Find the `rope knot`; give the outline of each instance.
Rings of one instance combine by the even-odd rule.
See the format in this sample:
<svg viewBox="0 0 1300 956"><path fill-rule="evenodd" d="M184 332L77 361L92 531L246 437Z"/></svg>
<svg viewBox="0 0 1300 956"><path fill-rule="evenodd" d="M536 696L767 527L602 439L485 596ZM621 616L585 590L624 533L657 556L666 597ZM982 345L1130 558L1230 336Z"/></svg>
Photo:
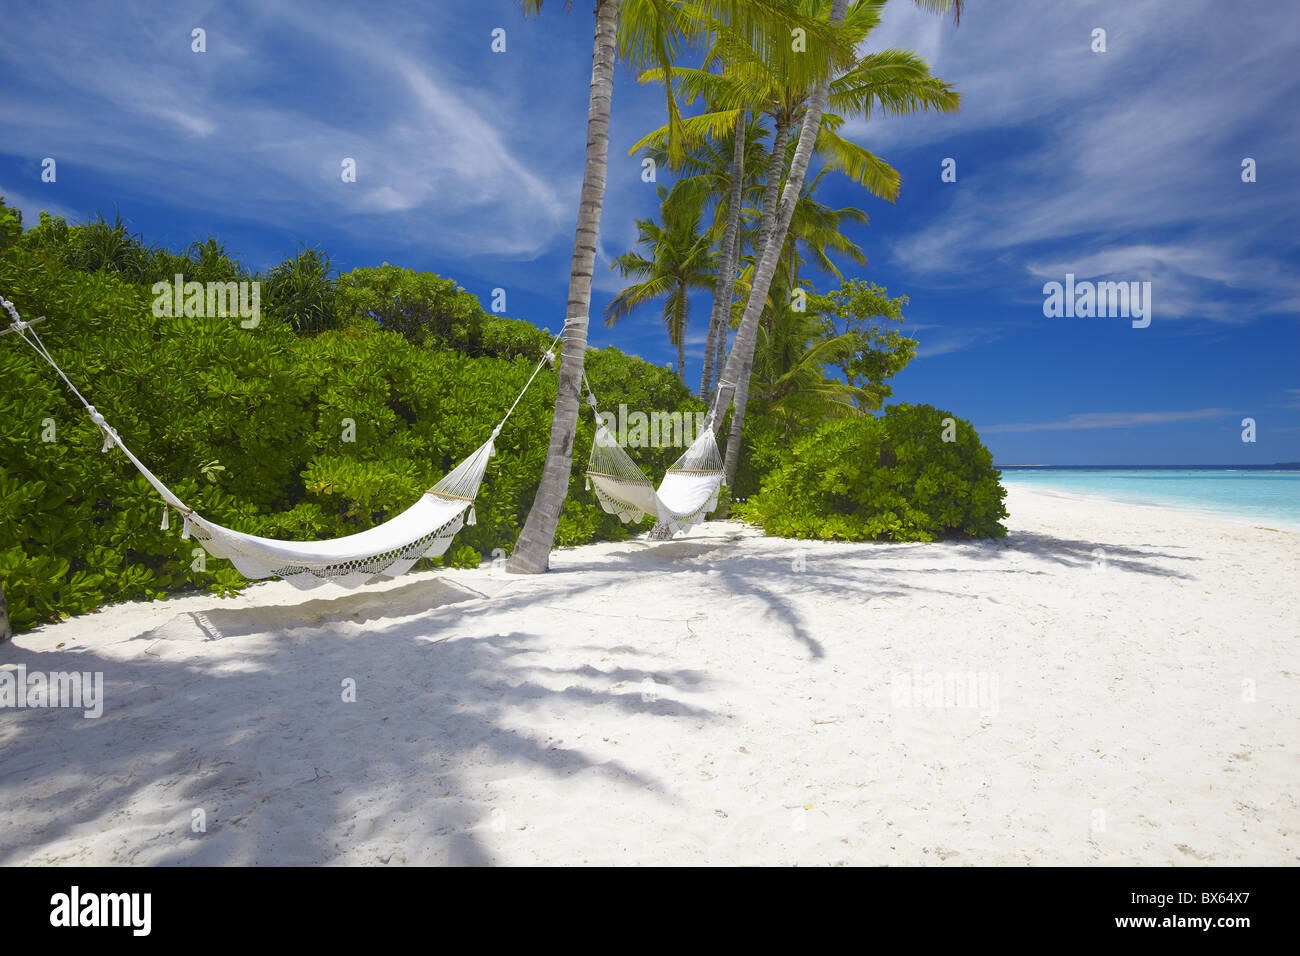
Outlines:
<svg viewBox="0 0 1300 956"><path fill-rule="evenodd" d="M102 428L107 428L105 419L97 410L94 406L88 406L88 411L94 424Z"/></svg>
<svg viewBox="0 0 1300 956"><path fill-rule="evenodd" d="M553 351L549 350L545 352L544 357L547 364L553 366L555 362L555 355Z"/></svg>
<svg viewBox="0 0 1300 956"><path fill-rule="evenodd" d="M492 430L491 437L494 441L499 435L501 430L501 426L499 425Z"/></svg>

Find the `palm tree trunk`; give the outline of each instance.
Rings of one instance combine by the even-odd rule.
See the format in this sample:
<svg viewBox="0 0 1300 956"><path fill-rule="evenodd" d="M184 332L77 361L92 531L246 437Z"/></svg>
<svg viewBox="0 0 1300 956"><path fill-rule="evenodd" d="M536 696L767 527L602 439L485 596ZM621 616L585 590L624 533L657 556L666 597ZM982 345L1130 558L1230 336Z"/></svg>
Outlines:
<svg viewBox="0 0 1300 956"><path fill-rule="evenodd" d="M763 211L757 243L759 258L771 239L777 223L778 200L787 144L792 124L780 116L776 119L772 151L770 155L763 204ZM734 391L734 407L726 448L724 466L725 482L729 488L733 487L736 464L742 439L744 412L747 404L748 380L746 376L745 387ZM729 515L729 503L724 500L720 504L717 514L720 518ZM719 389L720 408L725 408L725 397L721 396L722 385ZM735 381L730 376L720 373L719 380ZM730 471L726 470L726 462L732 462ZM720 415L716 417L719 425L721 420Z"/></svg>
<svg viewBox="0 0 1300 956"><path fill-rule="evenodd" d="M757 251L760 259L776 227L780 186L791 123L778 115L775 124L774 137L765 187L762 216L757 243ZM724 463L724 482L732 488L742 440L744 413L747 404L748 388L748 376L743 388L735 388L732 394L735 407L731 418ZM718 375L719 383L718 407L720 412L725 409L727 399L722 393L722 381L737 381L727 370L733 367L729 359L726 366ZM724 500L718 510L719 517L726 517L729 512L729 505ZM722 415L718 414L715 419L715 428L720 427ZM737 345L741 342L738 334ZM727 463L731 464L727 471Z"/></svg>
<svg viewBox="0 0 1300 956"><path fill-rule="evenodd" d="M545 466L532 507L506 570L518 573L540 573L547 570L554 536L571 477L573 445L579 408L579 397L586 348L595 253L605 189L617 26L623 0L597 0L584 175L572 259L566 316L571 319L565 330L554 414Z"/></svg>
<svg viewBox="0 0 1300 956"><path fill-rule="evenodd" d="M724 282L722 273L726 268L726 256L719 259L719 272L705 345L700 391L700 395L703 400L708 401L712 386L712 379L716 363L717 340L720 322L719 315L720 292L718 287Z"/></svg>
<svg viewBox="0 0 1300 956"><path fill-rule="evenodd" d="M772 152L769 158L769 165L763 203L763 215L761 220L756 252L760 259L776 227L782 176L784 172L785 154L793 122L783 118L777 118Z"/></svg>
<svg viewBox="0 0 1300 956"><path fill-rule="evenodd" d="M685 328L680 328L677 346L677 363L679 380L685 385Z"/></svg>
<svg viewBox="0 0 1300 956"><path fill-rule="evenodd" d="M727 353L726 347L730 330L730 325L732 314L731 296L729 295L723 313L716 348L714 389L717 389L717 380L723 367ZM734 249L730 267L730 271L733 277L732 287L734 295L734 276L738 273L741 244L738 236Z"/></svg>
<svg viewBox="0 0 1300 956"><path fill-rule="evenodd" d="M732 436L739 436L743 429L744 412L757 337L759 319L771 285L791 218L805 179L829 94L830 74L819 82L808 104L772 232L762 244L745 312L736 340L721 377L732 382L735 407L732 418ZM728 441L724 465L725 483L732 486L738 464L740 441ZM834 0L830 18L831 23L843 23L848 0Z"/></svg>
<svg viewBox="0 0 1300 956"><path fill-rule="evenodd" d="M12 636L12 632L7 615L7 605L4 594L3 585L4 584L0 583L0 644L8 641Z"/></svg>
<svg viewBox="0 0 1300 956"><path fill-rule="evenodd" d="M775 227L781 178L784 167L785 152L791 127L789 122L778 116L775 123L773 144L769 159L757 245L760 258ZM718 373L718 394L716 400L717 415L714 420L715 432L720 428L728 399L724 393L723 381L736 381L728 372L732 369L732 359L736 351L733 345L732 356L728 358L725 368ZM735 422L737 416L733 415L731 438L728 443L728 455L734 439L738 440ZM735 392L739 408L744 403L739 397L739 392Z"/></svg>
<svg viewBox="0 0 1300 956"><path fill-rule="evenodd" d="M714 374L727 337L739 247L739 228L743 202L745 141L749 111L742 111L736 126L731 174L728 220L721 255L706 345L700 395L707 401L712 391ZM723 343L719 347L719 335Z"/></svg>

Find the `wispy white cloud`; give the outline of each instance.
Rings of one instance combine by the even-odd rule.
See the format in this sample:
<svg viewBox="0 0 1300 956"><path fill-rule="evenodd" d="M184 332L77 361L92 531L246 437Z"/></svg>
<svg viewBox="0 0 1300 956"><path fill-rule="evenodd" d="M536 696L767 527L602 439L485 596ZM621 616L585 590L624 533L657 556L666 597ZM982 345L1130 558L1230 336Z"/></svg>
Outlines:
<svg viewBox="0 0 1300 956"><path fill-rule="evenodd" d="M1005 330L989 326L973 327L959 323L929 322L916 322L908 321L901 330L903 334L916 340L918 344L916 356L917 360L936 357L970 349L991 343L1006 334Z"/></svg>
<svg viewBox="0 0 1300 956"><path fill-rule="evenodd" d="M1211 0L1188 0L1173 6L1153 0L1086 5L1007 2L973 6L958 28L908 4L891 4L871 46L914 48L963 93L963 110L955 115L874 119L847 124L845 133L887 157L899 150L914 159L931 153L935 180L943 157L957 158L959 182L944 187L947 207L923 229L895 239L889 254L896 264L934 281L968 278L975 273L1110 275L1159 282L1158 317L1243 321L1263 312L1294 312L1300 284L1293 262L1257 231L1282 206L1300 204L1300 126L1277 123L1292 110L1294 84L1278 83L1293 55L1295 12L1291 3L1253 4L1227 19ZM1240 160L1248 155L1260 162L1258 183L1242 183ZM1107 30L1107 52L1090 51L1091 31L1098 26ZM989 137L1009 143L1006 155L989 157ZM979 162L969 161L972 142L980 142ZM1026 281L1027 299L1037 291Z"/></svg>
<svg viewBox="0 0 1300 956"><path fill-rule="evenodd" d="M1079 413L1062 420L1047 422L1007 424L981 427L981 432L996 433L1122 428L1208 420L1240 414L1228 409L1215 408L1186 411Z"/></svg>
<svg viewBox="0 0 1300 956"><path fill-rule="evenodd" d="M510 96L498 97L442 70L420 22L441 14L419 6L381 10L334 3L308 10L286 3L235 4L215 10L206 4L180 2L161 14L155 4L125 3L104 7L10 9L0 47L8 78L22 89L0 101L7 152L59 158L62 171L81 167L145 182L175 206L277 224L288 220L304 226L326 220L361 241L383 238L433 250L530 258L541 253L564 232L577 196L572 170L581 165L532 148L529 138L514 135L522 120ZM208 52L190 51L189 24L206 24ZM343 157L357 160L357 183L340 181ZM285 83L275 70L292 71L297 85Z"/></svg>

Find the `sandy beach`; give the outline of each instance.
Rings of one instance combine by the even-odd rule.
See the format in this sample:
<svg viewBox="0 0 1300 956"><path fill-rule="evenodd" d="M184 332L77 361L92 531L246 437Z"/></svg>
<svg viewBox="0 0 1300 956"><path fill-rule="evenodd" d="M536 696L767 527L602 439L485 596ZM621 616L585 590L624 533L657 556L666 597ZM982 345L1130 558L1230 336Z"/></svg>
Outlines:
<svg viewBox="0 0 1300 956"><path fill-rule="evenodd" d="M353 592L260 583L232 601L203 595L124 605L23 635L0 649L0 667L104 673L104 715L89 720L77 709L0 710L0 864L997 864L1295 864L1300 858L1300 533L1173 510L1009 489L1010 537L994 543L898 545L815 543L766 538L738 523L710 522L671 542L625 542L558 551L546 576L511 576L498 567L413 575Z"/></svg>

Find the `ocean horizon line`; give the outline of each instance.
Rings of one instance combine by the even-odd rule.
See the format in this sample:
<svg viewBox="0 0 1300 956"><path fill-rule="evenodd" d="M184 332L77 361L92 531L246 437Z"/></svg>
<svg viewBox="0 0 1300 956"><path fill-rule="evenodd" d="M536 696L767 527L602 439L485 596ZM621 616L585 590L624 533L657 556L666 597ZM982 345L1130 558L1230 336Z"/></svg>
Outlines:
<svg viewBox="0 0 1300 956"><path fill-rule="evenodd" d="M994 463L996 469L1021 468L1075 470L1259 470L1300 470L1300 462L1278 462L1270 464L1104 464L1008 463Z"/></svg>

